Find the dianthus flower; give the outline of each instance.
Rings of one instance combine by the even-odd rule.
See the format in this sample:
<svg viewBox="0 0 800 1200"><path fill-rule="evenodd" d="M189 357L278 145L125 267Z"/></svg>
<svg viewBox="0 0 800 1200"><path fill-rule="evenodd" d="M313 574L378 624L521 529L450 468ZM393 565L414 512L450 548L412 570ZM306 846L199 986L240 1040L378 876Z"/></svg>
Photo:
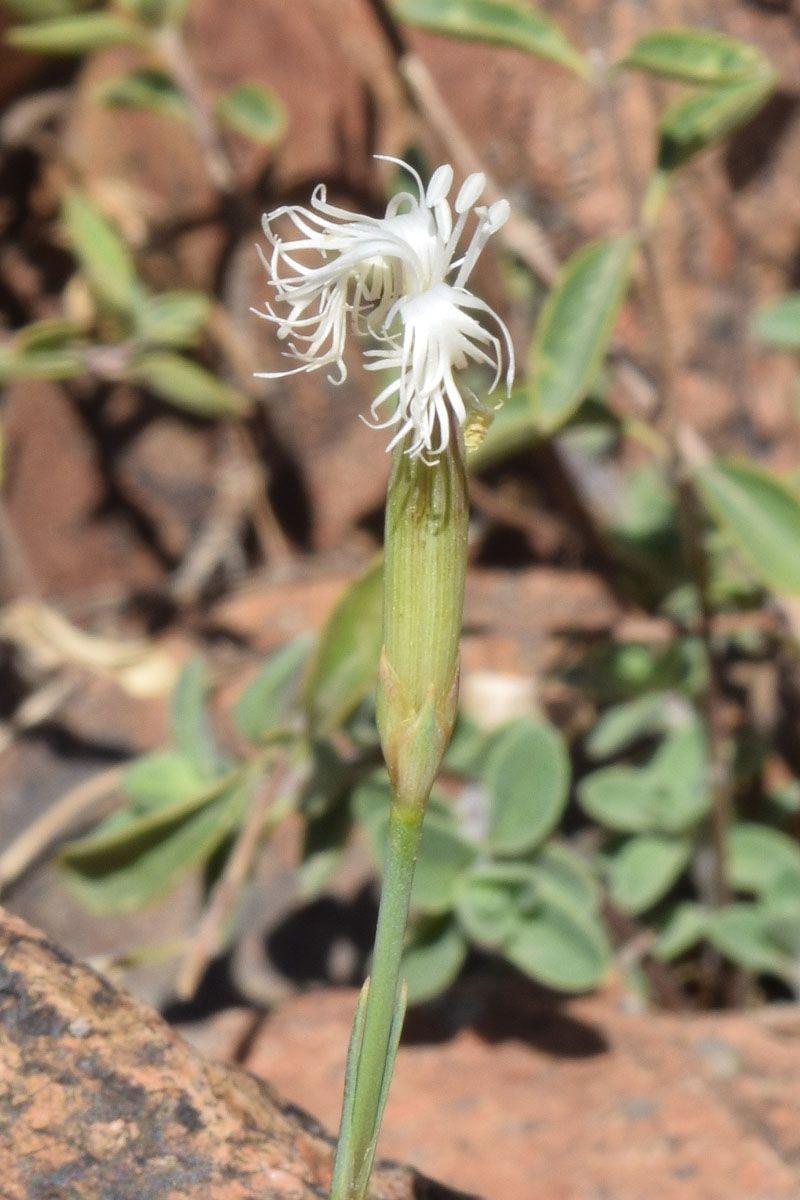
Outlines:
<svg viewBox="0 0 800 1200"><path fill-rule="evenodd" d="M274 323L297 367L261 374L268 379L333 365L332 383L342 383L347 376L343 354L348 330L372 337L378 346L366 352L369 370L390 370L395 376L371 405L375 428L396 427L389 449L408 437L407 454L432 462L449 444L453 422L463 428L474 414L487 412L474 393L457 382L455 374L474 363L490 368L493 390L504 376L508 390L513 376L513 351L508 330L498 315L465 286L487 238L503 225L510 212L504 199L487 207L476 204L486 184L482 173L469 175L457 195L452 209L447 197L454 177L449 164L438 167L425 190L418 173L399 160L391 158L414 178L418 193L402 192L392 197L382 218L357 215L327 203L325 185L313 189L310 208L286 205L263 217L263 227L272 248L271 256L262 255L275 296L258 315ZM478 221L465 253L455 257L471 212ZM275 232L276 223L287 217L299 236L285 240ZM378 421L379 409L392 403L390 416ZM277 312L274 305L287 306L288 312ZM480 317L496 330L490 333Z"/></svg>

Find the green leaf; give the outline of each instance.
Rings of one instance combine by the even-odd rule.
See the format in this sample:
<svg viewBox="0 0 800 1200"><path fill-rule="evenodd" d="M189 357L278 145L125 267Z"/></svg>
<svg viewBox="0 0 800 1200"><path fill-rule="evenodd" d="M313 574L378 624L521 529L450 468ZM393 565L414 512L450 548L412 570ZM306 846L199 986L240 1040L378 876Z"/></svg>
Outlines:
<svg viewBox="0 0 800 1200"><path fill-rule="evenodd" d="M653 32L638 39L620 62L619 66L633 68L661 77L689 83L713 85L736 81L768 69L769 65L762 54L753 46L719 32L692 28L669 28Z"/></svg>
<svg viewBox="0 0 800 1200"><path fill-rule="evenodd" d="M443 771L466 777L477 777L480 773L487 747L487 737L481 729L461 708L457 714L453 733L442 762Z"/></svg>
<svg viewBox="0 0 800 1200"><path fill-rule="evenodd" d="M195 762L184 755L172 752L157 752L137 758L126 768L121 787L132 802L131 811L138 814L152 811L189 800L208 787L208 776L199 770Z"/></svg>
<svg viewBox="0 0 800 1200"><path fill-rule="evenodd" d="M295 638L270 656L242 691L234 707L233 718L239 732L252 741L258 741L276 728L286 723L292 709L299 701L302 671L307 661L314 642L314 635L306 634Z"/></svg>
<svg viewBox="0 0 800 1200"><path fill-rule="evenodd" d="M269 88L257 83L243 83L233 88L217 100L215 110L217 119L237 132L261 144L273 144L281 138L286 129L287 117L285 108L277 96Z"/></svg>
<svg viewBox="0 0 800 1200"><path fill-rule="evenodd" d="M411 895L411 906L428 914L440 914L451 908L466 871L471 867L477 855L476 848L459 835L450 816L445 816L429 808L424 820ZM360 787L354 795L354 807L360 821L364 824L378 863L384 867L389 825L389 790L382 791L379 783L371 792Z"/></svg>
<svg viewBox="0 0 800 1200"><path fill-rule="evenodd" d="M69 346L43 347L19 352L12 346L0 347L0 386L28 379L43 380L64 380L78 377L85 372L85 353L82 348Z"/></svg>
<svg viewBox="0 0 800 1200"><path fill-rule="evenodd" d="M726 864L730 885L734 890L762 895L785 873L800 874L800 847L797 842L786 834L769 826L746 822L739 822L730 830L726 851Z"/></svg>
<svg viewBox="0 0 800 1200"><path fill-rule="evenodd" d="M303 701L309 725L314 736L323 736L338 728L354 710L375 683L383 634L382 610L383 602L383 561L378 561L348 587L337 603L321 633L307 674L303 695Z"/></svg>
<svg viewBox="0 0 800 1200"><path fill-rule="evenodd" d="M585 58L575 49L552 19L533 7L510 0L393 0L391 7L398 20L443 35L516 48L557 63L586 79L589 75L589 67Z"/></svg>
<svg viewBox="0 0 800 1200"><path fill-rule="evenodd" d="M60 318L52 318L37 321L21 328L15 332L13 343L16 350L24 355L36 351L68 347L84 335L84 328L77 322Z"/></svg>
<svg viewBox="0 0 800 1200"><path fill-rule="evenodd" d="M504 956L522 971L548 986L561 990L573 992L590 990L599 984L609 969L611 962L611 952L606 933L600 921L588 915L580 919L573 911L548 905L537 914L520 922L508 944L503 949Z"/></svg>
<svg viewBox="0 0 800 1200"><path fill-rule="evenodd" d="M754 316L753 331L756 338L769 347L786 350L800 350L800 290L786 295L776 302L762 309Z"/></svg>
<svg viewBox="0 0 800 1200"><path fill-rule="evenodd" d="M528 863L478 863L462 880L455 898L456 909L460 922L470 938L480 946L491 949L503 949L514 935L520 920L541 910L541 903L536 883L535 872Z"/></svg>
<svg viewBox="0 0 800 1200"><path fill-rule="evenodd" d="M206 778L213 778L224 766L216 748L207 707L208 685L208 675L204 660L199 655L188 660L179 677L172 697L170 714L172 739L179 753L191 761Z"/></svg>
<svg viewBox="0 0 800 1200"><path fill-rule="evenodd" d="M633 833L680 833L690 830L708 811L710 799L707 777L707 749L702 727L698 721L693 721L665 737L650 763L644 767L613 766L600 769L585 777L578 786L578 800L587 813L609 829Z"/></svg>
<svg viewBox="0 0 800 1200"><path fill-rule="evenodd" d="M86 9L93 4L95 0L2 0L3 7L11 12L16 17L24 21L38 21L58 17L62 17Z"/></svg>
<svg viewBox="0 0 800 1200"><path fill-rule="evenodd" d="M585 812L606 828L622 832L641 833L651 830L653 826L650 779L646 768L636 768L624 766L611 766L591 773L581 780L577 789L577 797Z"/></svg>
<svg viewBox="0 0 800 1200"><path fill-rule="evenodd" d="M737 130L761 109L776 87L778 77L772 72L757 77L722 85L675 100L664 112L659 123L660 142L658 159L660 170L673 171L684 164L695 154L716 144Z"/></svg>
<svg viewBox="0 0 800 1200"><path fill-rule="evenodd" d="M694 718L671 732L663 739L648 769L652 787L652 808L659 832L680 833L690 830L710 810L711 794L708 781L709 771L707 742L702 722Z"/></svg>
<svg viewBox="0 0 800 1200"><path fill-rule="evenodd" d="M494 854L523 854L542 842L558 822L566 804L569 781L569 761L561 735L550 725L522 717L506 727L494 738L486 760L483 779L489 798L489 821L488 842Z"/></svg>
<svg viewBox="0 0 800 1200"><path fill-rule="evenodd" d="M729 460L715 460L697 468L694 478L703 500L719 524L728 531L760 579L776 592L791 593L800 592L800 498L773 475L751 463Z"/></svg>
<svg viewBox="0 0 800 1200"><path fill-rule="evenodd" d="M211 799L206 798L193 805L187 802L139 819L115 834L73 842L63 848L60 857L68 887L87 908L98 913L124 913L134 911L160 898L174 888L185 874L208 858L230 834L242 818L247 802L247 789L240 784L224 788Z"/></svg>
<svg viewBox="0 0 800 1200"><path fill-rule="evenodd" d="M634 237L626 236L593 242L578 251L564 264L541 312L528 359L529 395L535 421L540 433L552 433L567 421L577 408L591 386L610 344L619 311L627 291L635 246Z"/></svg>
<svg viewBox="0 0 800 1200"><path fill-rule="evenodd" d="M191 3L191 0L116 0L118 5L146 24L156 27L169 23L176 24L182 20Z"/></svg>
<svg viewBox="0 0 800 1200"><path fill-rule="evenodd" d="M113 224L103 215L87 194L75 188L69 188L64 195L62 215L67 238L92 291L99 303L128 316L133 313L141 298L141 288L136 274L132 256L125 242Z"/></svg>
<svg viewBox="0 0 800 1200"><path fill-rule="evenodd" d="M137 315L137 335L143 342L159 346L192 347L196 345L211 310L211 300L202 292L190 290L176 290L150 297L143 303Z"/></svg>
<svg viewBox="0 0 800 1200"><path fill-rule="evenodd" d="M467 956L468 945L456 921L451 918L429 918L414 922L411 928L408 943L403 955L401 971L408 987L408 999L410 1004L421 1004L441 994L455 981Z"/></svg>
<svg viewBox="0 0 800 1200"><path fill-rule="evenodd" d="M699 904L689 901L676 904L661 928L653 950L655 957L664 962L670 962L687 952L704 939L707 925L708 911Z"/></svg>
<svg viewBox="0 0 800 1200"><path fill-rule="evenodd" d="M150 67L140 67L105 80L96 89L95 98L110 107L149 110L180 119L188 118L191 111L188 101L172 77L164 71Z"/></svg>
<svg viewBox="0 0 800 1200"><path fill-rule="evenodd" d="M779 874L762 897L762 910L764 914L766 932L781 948L787 950L796 961L800 952L800 871L795 867Z"/></svg>
<svg viewBox="0 0 800 1200"><path fill-rule="evenodd" d="M116 45L146 45L148 41L147 33L138 25L122 16L109 12L90 12L38 21L28 25L16 26L7 32L6 40L16 48L39 54L68 55L81 54Z"/></svg>
<svg viewBox="0 0 800 1200"><path fill-rule="evenodd" d="M611 899L620 910L630 915L636 915L647 910L666 894L689 863L694 847L692 838L645 834L628 839L609 861L609 878Z"/></svg>
<svg viewBox="0 0 800 1200"><path fill-rule="evenodd" d="M215 376L195 362L178 354L157 350L136 354L127 375L132 381L149 388L169 403L194 415L202 417L243 416L249 411L250 403L242 394L218 380Z"/></svg>
<svg viewBox="0 0 800 1200"><path fill-rule="evenodd" d="M414 907L431 914L443 913L452 907L457 889L464 874L474 861L477 854L476 849L462 838L449 823L436 818L432 812L427 813L424 822L410 901Z"/></svg>
<svg viewBox="0 0 800 1200"><path fill-rule="evenodd" d="M643 738L661 732L673 722L676 715L685 711L685 701L669 692L653 691L610 707L604 711L586 737L584 745L587 754L595 761L615 756Z"/></svg>
<svg viewBox="0 0 800 1200"><path fill-rule="evenodd" d="M795 980L795 970L793 958L770 936L767 926L767 914L753 903L733 903L714 913L709 913L707 923L707 937L717 949L731 961L753 972L774 975L792 984Z"/></svg>
<svg viewBox="0 0 800 1200"><path fill-rule="evenodd" d="M597 907L600 895L597 881L589 864L566 846L551 840L542 847L531 861L534 871L535 884L538 895L546 902L575 911L580 915L593 912Z"/></svg>

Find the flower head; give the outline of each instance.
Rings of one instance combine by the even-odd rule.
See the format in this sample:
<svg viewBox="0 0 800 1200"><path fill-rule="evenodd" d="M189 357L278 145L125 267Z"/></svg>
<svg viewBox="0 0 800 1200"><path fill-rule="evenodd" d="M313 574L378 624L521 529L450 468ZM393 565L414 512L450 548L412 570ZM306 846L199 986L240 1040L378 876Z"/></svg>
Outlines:
<svg viewBox="0 0 800 1200"><path fill-rule="evenodd" d="M258 315L273 323L297 367L261 375L273 378L332 365L339 373L331 381L341 383L347 375L343 355L348 329L371 336L379 345L367 352L369 370L392 370L396 377L376 398L371 409L377 427L397 426L389 449L410 435L406 453L431 461L449 445L453 420L462 427L473 412L486 412L474 394L459 385L454 374L472 363L487 365L493 372L492 390L504 374L509 388L513 374L513 351L507 328L494 311L464 286L486 241L507 219L510 207L504 199L488 207L476 205L486 183L480 172L467 177L452 206L447 198L453 182L453 168L443 164L433 174L426 190L417 172L396 159L387 159L404 167L416 181L417 194L402 192L392 197L382 218L356 215L328 203L324 184L313 190L310 208L286 205L263 217L263 227L272 248L269 258L261 253L275 296ZM478 222L465 252L456 258L463 231L472 212ZM284 240L274 231L281 218L289 218L298 236ZM392 403L391 415L379 421L379 409ZM488 318L495 332L486 330L480 318ZM282 315L274 305L289 307Z"/></svg>

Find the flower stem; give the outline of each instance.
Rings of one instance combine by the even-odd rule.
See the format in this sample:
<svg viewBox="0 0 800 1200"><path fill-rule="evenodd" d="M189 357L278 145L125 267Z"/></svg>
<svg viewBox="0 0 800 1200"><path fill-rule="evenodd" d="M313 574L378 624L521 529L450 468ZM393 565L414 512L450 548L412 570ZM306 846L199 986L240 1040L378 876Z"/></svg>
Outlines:
<svg viewBox="0 0 800 1200"><path fill-rule="evenodd" d="M379 911L371 974L357 1012L348 1064L340 1132L329 1200L362 1200L366 1193L388 1089L393 1069L405 1007L400 971L413 876L425 805L400 805L393 802L390 811L386 867Z"/></svg>

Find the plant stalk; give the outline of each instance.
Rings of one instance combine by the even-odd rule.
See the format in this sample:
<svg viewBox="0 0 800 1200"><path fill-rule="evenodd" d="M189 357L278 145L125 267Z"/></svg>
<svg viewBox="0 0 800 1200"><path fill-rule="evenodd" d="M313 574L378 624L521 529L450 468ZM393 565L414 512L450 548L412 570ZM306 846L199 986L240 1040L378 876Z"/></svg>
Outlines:
<svg viewBox="0 0 800 1200"><path fill-rule="evenodd" d="M422 828L423 806L413 808L391 803L386 865L377 925L372 966L358 1045L353 1047L356 1056L354 1076L346 1089L339 1140L329 1200L361 1200L366 1194L388 1087L392 1073L402 1012L400 971L416 857Z"/></svg>

